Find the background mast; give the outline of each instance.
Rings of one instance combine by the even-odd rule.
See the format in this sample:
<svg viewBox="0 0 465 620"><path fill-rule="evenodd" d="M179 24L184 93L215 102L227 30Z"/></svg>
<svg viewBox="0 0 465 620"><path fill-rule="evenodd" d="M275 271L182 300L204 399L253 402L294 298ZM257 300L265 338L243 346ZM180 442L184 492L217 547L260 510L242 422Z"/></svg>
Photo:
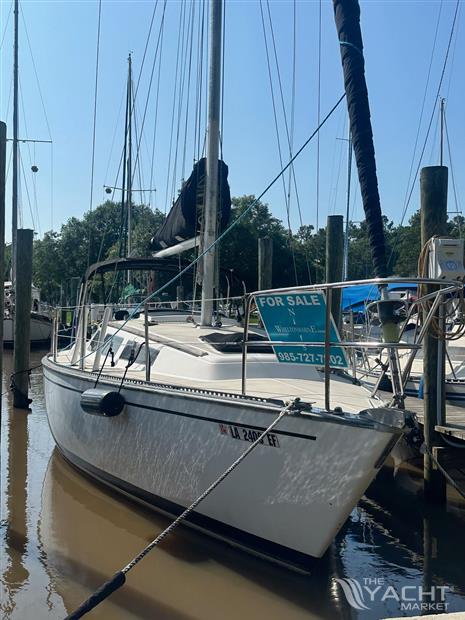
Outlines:
<svg viewBox="0 0 465 620"><path fill-rule="evenodd" d="M11 255L12 275L13 286L16 280L17 231L18 225L18 121L18 70L18 31L19 9L19 0L15 0L14 5L14 47L13 106L13 159L12 166L13 166L12 175L12 251Z"/></svg>

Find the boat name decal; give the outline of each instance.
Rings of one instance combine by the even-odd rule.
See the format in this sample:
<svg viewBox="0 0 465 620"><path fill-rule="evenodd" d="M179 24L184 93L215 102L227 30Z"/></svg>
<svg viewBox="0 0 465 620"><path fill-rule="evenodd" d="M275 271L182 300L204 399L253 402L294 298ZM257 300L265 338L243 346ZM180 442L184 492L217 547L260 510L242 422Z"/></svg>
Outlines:
<svg viewBox="0 0 465 620"><path fill-rule="evenodd" d="M221 434L227 435L235 439L245 441L252 443L258 439L262 433L261 431L247 428L241 426L219 423L219 429ZM273 433L267 433L267 435L261 439L260 443L264 445L276 448L280 447L277 435Z"/></svg>

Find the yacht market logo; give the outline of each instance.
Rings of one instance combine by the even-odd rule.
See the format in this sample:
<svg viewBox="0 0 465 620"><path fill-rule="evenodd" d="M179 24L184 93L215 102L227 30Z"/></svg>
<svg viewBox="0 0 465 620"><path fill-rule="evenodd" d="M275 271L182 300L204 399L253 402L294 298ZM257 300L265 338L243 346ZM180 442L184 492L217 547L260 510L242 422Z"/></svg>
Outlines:
<svg viewBox="0 0 465 620"><path fill-rule="evenodd" d="M446 593L452 589L447 586L432 586L428 588L422 586L408 585L399 589L387 584L384 578L365 578L361 580L349 578L335 578L341 588L350 606L358 611L369 610L377 603L392 600L397 601L401 611L427 611L438 612L447 611Z"/></svg>

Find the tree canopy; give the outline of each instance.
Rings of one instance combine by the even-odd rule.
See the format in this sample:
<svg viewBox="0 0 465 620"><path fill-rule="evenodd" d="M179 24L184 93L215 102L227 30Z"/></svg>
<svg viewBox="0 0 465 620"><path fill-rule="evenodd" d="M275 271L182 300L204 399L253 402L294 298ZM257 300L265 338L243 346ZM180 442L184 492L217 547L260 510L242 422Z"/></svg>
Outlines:
<svg viewBox="0 0 465 620"><path fill-rule="evenodd" d="M301 226L295 234L290 233L282 221L273 216L268 205L259 200L222 241L220 251L220 264L223 269L231 272L251 290L257 288L258 250L258 238L265 236L271 237L273 244L273 287L323 282L325 270L325 228L316 231L311 225ZM120 255L121 237L121 204L108 201L79 218L72 217L57 232L48 232L34 243L33 277L35 285L41 289L42 298L52 303L60 301L60 294L67 298L72 279L80 278L91 263ZM396 226L384 216L384 223L390 274L413 277L417 272L417 262L420 249L420 215L417 211L405 225ZM374 277L366 224L349 224L349 279L361 279ZM149 256L149 241L164 219L163 213L143 205L133 205L132 256ZM231 223L237 219L255 200L255 196L247 195L232 199ZM465 223L463 216L456 216L449 224L449 234L455 237L461 236Z"/></svg>

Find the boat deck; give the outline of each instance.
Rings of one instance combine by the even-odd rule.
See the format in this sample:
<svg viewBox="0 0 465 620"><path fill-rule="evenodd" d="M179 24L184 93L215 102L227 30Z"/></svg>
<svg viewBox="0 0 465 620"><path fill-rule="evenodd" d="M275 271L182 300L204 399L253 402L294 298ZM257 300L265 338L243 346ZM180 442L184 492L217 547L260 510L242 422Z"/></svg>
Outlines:
<svg viewBox="0 0 465 620"><path fill-rule="evenodd" d="M161 354L151 366L150 382L158 386L162 384L231 394L242 394L242 353L222 353L200 338L216 332L223 334L233 334L242 333L242 327L231 326L220 328L199 328L188 322L164 323L154 323L149 328L149 341L158 347L171 350L170 358L160 363ZM298 397L320 409L325 409L324 386L324 374L313 366L301 367L291 364L279 364L273 354L248 353L246 392L248 396L286 401ZM378 407L380 403L379 399L371 398L369 390L356 385L349 379L335 374L331 374L330 399L331 408L341 407L344 411L355 413L365 408ZM116 366L111 367L109 358L101 374L121 379L125 372L127 378L140 382L146 380L145 359L138 360L126 371L127 361L118 358L117 350L121 351L124 345L118 344L119 349L115 349ZM118 335L125 339L135 336L139 342L144 338L143 317L126 323ZM72 349L58 352L57 362L68 366L71 361ZM88 356L85 360L85 371L92 370L94 355L88 350ZM219 368L218 377L207 378L209 366ZM108 328L117 329L123 327L121 322L111 321Z"/></svg>

